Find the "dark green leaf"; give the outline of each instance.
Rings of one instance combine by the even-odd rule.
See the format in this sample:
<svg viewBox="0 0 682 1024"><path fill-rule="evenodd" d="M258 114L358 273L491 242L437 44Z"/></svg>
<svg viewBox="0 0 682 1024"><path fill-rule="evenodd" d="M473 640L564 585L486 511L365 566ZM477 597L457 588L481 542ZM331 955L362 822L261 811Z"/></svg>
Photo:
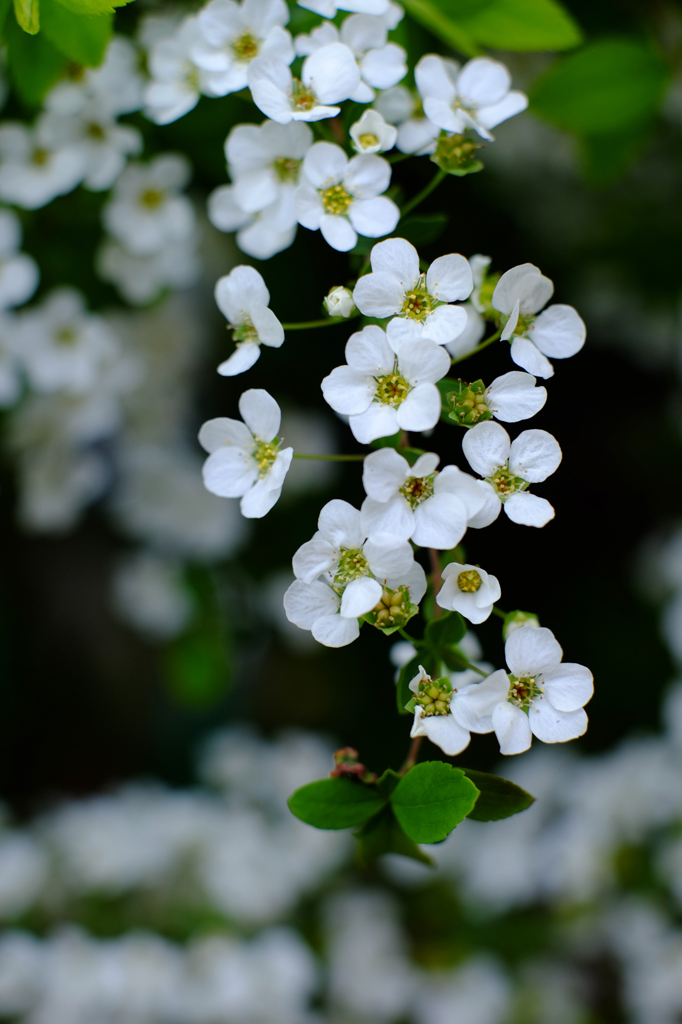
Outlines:
<svg viewBox="0 0 682 1024"><path fill-rule="evenodd" d="M39 106L45 94L61 76L67 64L66 58L45 38L44 34L30 35L21 29L14 18L10 16L6 19L5 32L5 39L7 46L7 65L10 79L20 99L29 106Z"/></svg>
<svg viewBox="0 0 682 1024"><path fill-rule="evenodd" d="M411 858L431 866L434 861L418 847L403 831L389 805L378 814L372 818L355 834L358 843L357 852L358 863L363 866L370 864L383 854L390 853L397 853Z"/></svg>
<svg viewBox="0 0 682 1024"><path fill-rule="evenodd" d="M464 775L463 771L441 761L420 762L405 775L392 794L391 803L396 817L405 833L417 843L434 843L443 840L473 808L479 795L477 787Z"/></svg>
<svg viewBox="0 0 682 1024"><path fill-rule="evenodd" d="M457 18L458 27L479 45L520 52L570 49L580 44L582 37L579 27L562 5L554 0L492 0ZM452 0L440 0L448 8Z"/></svg>
<svg viewBox="0 0 682 1024"><path fill-rule="evenodd" d="M404 0L402 5L411 17L426 28L435 36L459 52L468 56L474 56L480 52L474 40L466 30L462 29L458 12L459 4L458 0ZM470 1L466 6L471 7Z"/></svg>
<svg viewBox="0 0 682 1024"><path fill-rule="evenodd" d="M466 624L462 616L457 611L445 612L438 618L427 624L425 635L425 641L429 647L439 648L455 645L461 640L466 631Z"/></svg>
<svg viewBox="0 0 682 1024"><path fill-rule="evenodd" d="M556 63L536 83L531 93L530 106L534 112L562 128L587 136L618 133L646 122L655 112L660 104L670 76L669 68L658 54L645 44L635 40L612 38L591 43L580 51Z"/></svg>
<svg viewBox="0 0 682 1024"><path fill-rule="evenodd" d="M400 221L400 232L401 236L416 246L427 245L435 241L441 236L449 221L449 215L445 213L432 213L410 216Z"/></svg>
<svg viewBox="0 0 682 1024"><path fill-rule="evenodd" d="M510 781L495 775L464 768L464 773L474 784L480 792L479 796L473 809L469 812L468 817L480 821L491 821L505 818L524 810L532 804L535 798Z"/></svg>
<svg viewBox="0 0 682 1024"><path fill-rule="evenodd" d="M113 15L105 14L92 16L73 13L56 0L41 0L41 28L48 40L70 60L86 66L95 66L101 63L108 42L113 32Z"/></svg>
<svg viewBox="0 0 682 1024"><path fill-rule="evenodd" d="M391 769L386 769L386 770L379 779L376 784L378 790L388 799L398 784L402 776L398 773Z"/></svg>
<svg viewBox="0 0 682 1024"><path fill-rule="evenodd" d="M378 792L376 788L353 780L338 777L319 780L297 789L289 799L288 804L292 813L305 822L321 829L341 829L359 825L382 809L386 802L386 798Z"/></svg>

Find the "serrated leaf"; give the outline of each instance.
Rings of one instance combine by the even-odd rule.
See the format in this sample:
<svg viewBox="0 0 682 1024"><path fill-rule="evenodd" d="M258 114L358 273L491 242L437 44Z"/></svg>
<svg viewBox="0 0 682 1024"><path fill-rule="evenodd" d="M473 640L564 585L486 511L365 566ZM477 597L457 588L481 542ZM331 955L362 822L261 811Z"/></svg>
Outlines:
<svg viewBox="0 0 682 1024"><path fill-rule="evenodd" d="M6 22L4 34L7 48L6 54L9 77L20 99L28 106L39 106L47 92L63 74L67 61L63 54L55 48L43 34L29 35L21 29L14 18L10 16Z"/></svg>
<svg viewBox="0 0 682 1024"><path fill-rule="evenodd" d="M320 829L341 829L360 825L383 808L387 799L374 787L352 780L338 777L319 780L297 789L288 801L288 805L293 814L303 821Z"/></svg>
<svg viewBox="0 0 682 1024"><path fill-rule="evenodd" d="M479 791L473 782L467 778L462 770L440 761L430 761L417 764L403 777L391 796L391 805L397 820L408 837L417 843L434 843L442 841L472 810L479 796Z"/></svg>
<svg viewBox="0 0 682 1024"><path fill-rule="evenodd" d="M125 6L133 0L56 0L66 9L76 14L87 15L94 15L109 14L113 13L116 8Z"/></svg>
<svg viewBox="0 0 682 1024"><path fill-rule="evenodd" d="M444 612L439 617L428 623L425 633L425 641L428 646L434 648L450 647L459 643L466 631L466 624L462 616L456 611Z"/></svg>
<svg viewBox="0 0 682 1024"><path fill-rule="evenodd" d="M458 27L479 45L518 52L525 52L569 49L580 44L582 37L580 28L565 8L555 0L494 0L458 17ZM448 6L451 0L443 0Z"/></svg>
<svg viewBox="0 0 682 1024"><path fill-rule="evenodd" d="M535 798L520 787L508 780L495 775L464 768L464 773L476 786L480 794L475 805L467 816L473 820L482 821L491 821L503 819L525 810L534 802Z"/></svg>
<svg viewBox="0 0 682 1024"><path fill-rule="evenodd" d="M660 104L670 76L669 68L658 54L645 44L636 40L612 38L593 42L578 52L556 63L535 84L530 95L530 107L535 113L560 127L587 136L618 133L636 125L640 126L654 114Z"/></svg>
<svg viewBox="0 0 682 1024"><path fill-rule="evenodd" d="M358 843L357 850L357 858L360 866L367 866L385 853L397 853L411 858L431 866L435 862L419 848L414 841L407 836L396 819L389 805L364 825L355 835Z"/></svg>
<svg viewBox="0 0 682 1024"><path fill-rule="evenodd" d="M63 6L58 0L41 0L42 29L48 40L70 60L85 66L96 66L100 64L113 31L113 18L111 14L89 15L77 14Z"/></svg>
<svg viewBox="0 0 682 1024"><path fill-rule="evenodd" d="M409 216L400 222L400 235L416 247L427 245L437 240L443 233L450 219L447 213L434 213Z"/></svg>

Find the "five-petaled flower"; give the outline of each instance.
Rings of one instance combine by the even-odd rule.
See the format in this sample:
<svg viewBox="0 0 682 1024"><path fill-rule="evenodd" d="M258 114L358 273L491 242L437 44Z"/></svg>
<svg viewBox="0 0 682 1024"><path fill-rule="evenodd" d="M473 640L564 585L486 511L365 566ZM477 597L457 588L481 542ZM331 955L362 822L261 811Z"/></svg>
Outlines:
<svg viewBox="0 0 682 1024"><path fill-rule="evenodd" d="M269 308L269 293L261 274L251 266L237 266L227 275L219 279L215 287L216 303L227 319L237 346L235 352L217 368L222 376L234 376L247 370L259 359L261 343L271 347L280 347L284 340L284 331L280 322Z"/></svg>
<svg viewBox="0 0 682 1024"><path fill-rule="evenodd" d="M481 623L489 618L494 604L501 597L501 590L497 578L483 570L480 566L450 562L442 570L443 584L436 597L437 604L443 608L458 612L474 624Z"/></svg>

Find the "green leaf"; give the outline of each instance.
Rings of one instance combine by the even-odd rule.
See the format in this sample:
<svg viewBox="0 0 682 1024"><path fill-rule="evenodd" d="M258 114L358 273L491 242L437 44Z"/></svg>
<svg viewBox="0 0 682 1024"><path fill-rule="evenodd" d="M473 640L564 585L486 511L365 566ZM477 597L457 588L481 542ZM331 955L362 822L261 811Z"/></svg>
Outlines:
<svg viewBox="0 0 682 1024"><path fill-rule="evenodd" d="M479 796L473 809L469 812L468 817L478 821L491 821L503 819L527 809L534 802L534 798L524 790L510 781L495 775L464 768L464 773L474 784L480 792Z"/></svg>
<svg viewBox="0 0 682 1024"><path fill-rule="evenodd" d="M448 612L446 611L427 625L425 633L425 641L429 647L439 648L455 645L462 639L466 631L466 624L462 616L456 611Z"/></svg>
<svg viewBox="0 0 682 1024"><path fill-rule="evenodd" d="M34 35L40 30L40 23L39 0L14 0L14 10L17 22L24 32Z"/></svg>
<svg viewBox="0 0 682 1024"><path fill-rule="evenodd" d="M321 829L341 829L359 825L382 809L386 803L386 797L379 793L375 787L341 777L319 780L299 788L293 793L288 802L289 807L293 814L305 822Z"/></svg>
<svg viewBox="0 0 682 1024"><path fill-rule="evenodd" d="M452 426L453 422L450 418L450 411L451 407L447 397L451 393L460 393L464 384L461 379L443 378L437 384L441 397L441 409L440 420Z"/></svg>
<svg viewBox="0 0 682 1024"><path fill-rule="evenodd" d="M481 52L471 35L461 26L461 18L457 16L458 0L404 0L402 5L411 17L426 28L435 36L459 52L468 56L474 56ZM468 2L466 6L472 6Z"/></svg>
<svg viewBox="0 0 682 1024"><path fill-rule="evenodd" d="M113 32L113 18L112 14L90 15L75 14L56 0L42 0L41 7L42 29L47 39L70 60L82 65L96 66L101 63L108 42Z"/></svg>
<svg viewBox="0 0 682 1024"><path fill-rule="evenodd" d="M388 799L400 781L402 777L399 773L391 769L386 769L382 775L378 780L376 784L378 790Z"/></svg>
<svg viewBox="0 0 682 1024"><path fill-rule="evenodd" d="M430 761L417 764L403 777L391 796L391 804L397 820L408 837L418 843L435 843L443 840L472 810L480 793L473 782L467 778L462 770L440 761Z"/></svg>
<svg viewBox="0 0 682 1024"><path fill-rule="evenodd" d="M670 70L660 56L644 43L631 39L611 38L593 42L578 52L556 63L535 84L530 95L530 110L560 127L586 136L609 135L637 128L652 117L659 106L670 77Z"/></svg>
<svg viewBox="0 0 682 1024"><path fill-rule="evenodd" d="M97 15L114 13L115 8L125 6L133 0L57 0L63 7L76 14L87 15Z"/></svg>
<svg viewBox="0 0 682 1024"><path fill-rule="evenodd" d="M400 222L400 235L417 247L430 244L438 239L444 231L450 219L447 213L431 213L409 216Z"/></svg>
<svg viewBox="0 0 682 1024"><path fill-rule="evenodd" d="M582 34L580 28L563 6L555 0L492 0L457 18L459 29L464 32L479 45L510 51L522 52L571 49L582 42ZM442 0L445 5L450 6L450 0Z"/></svg>
<svg viewBox="0 0 682 1024"><path fill-rule="evenodd" d="M14 18L8 16L4 32L7 49L7 65L10 79L20 99L28 106L40 106L45 94L63 74L67 63L66 58L45 38L44 34L30 35L21 29Z"/></svg>
<svg viewBox="0 0 682 1024"><path fill-rule="evenodd" d="M378 814L370 819L355 835L358 843L357 850L357 858L360 866L367 866L385 853L397 853L411 858L431 866L434 864L433 860L418 847L415 842L406 835L393 814L391 807L387 806Z"/></svg>

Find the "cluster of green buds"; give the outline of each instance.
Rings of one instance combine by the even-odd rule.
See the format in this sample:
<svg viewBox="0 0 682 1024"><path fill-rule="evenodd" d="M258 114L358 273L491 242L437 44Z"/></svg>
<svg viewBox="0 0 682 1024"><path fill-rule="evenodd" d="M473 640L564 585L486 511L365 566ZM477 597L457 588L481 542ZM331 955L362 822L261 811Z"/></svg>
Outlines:
<svg viewBox="0 0 682 1024"><path fill-rule="evenodd" d="M400 586L395 591L384 585L381 598L377 604L365 617L368 622L380 629L394 631L405 626L410 619L418 612L418 607L411 603L409 590L408 586Z"/></svg>
<svg viewBox="0 0 682 1024"><path fill-rule="evenodd" d="M476 151L483 147L482 143L476 141L473 135L467 134L455 134L451 136L442 131L438 139L436 149L430 159L442 170L449 174L457 176L462 176L482 170L484 165L477 157Z"/></svg>
<svg viewBox="0 0 682 1024"><path fill-rule="evenodd" d="M454 690L448 677L441 677L435 680L426 677L420 681L414 697L410 703L421 706L425 717L449 715L450 710L450 701Z"/></svg>
<svg viewBox="0 0 682 1024"><path fill-rule="evenodd" d="M448 392L446 397L451 410L448 415L450 420L461 426L471 427L482 421L490 419L492 415L485 398L485 384L481 379L469 384L460 379L458 382L459 390Z"/></svg>

